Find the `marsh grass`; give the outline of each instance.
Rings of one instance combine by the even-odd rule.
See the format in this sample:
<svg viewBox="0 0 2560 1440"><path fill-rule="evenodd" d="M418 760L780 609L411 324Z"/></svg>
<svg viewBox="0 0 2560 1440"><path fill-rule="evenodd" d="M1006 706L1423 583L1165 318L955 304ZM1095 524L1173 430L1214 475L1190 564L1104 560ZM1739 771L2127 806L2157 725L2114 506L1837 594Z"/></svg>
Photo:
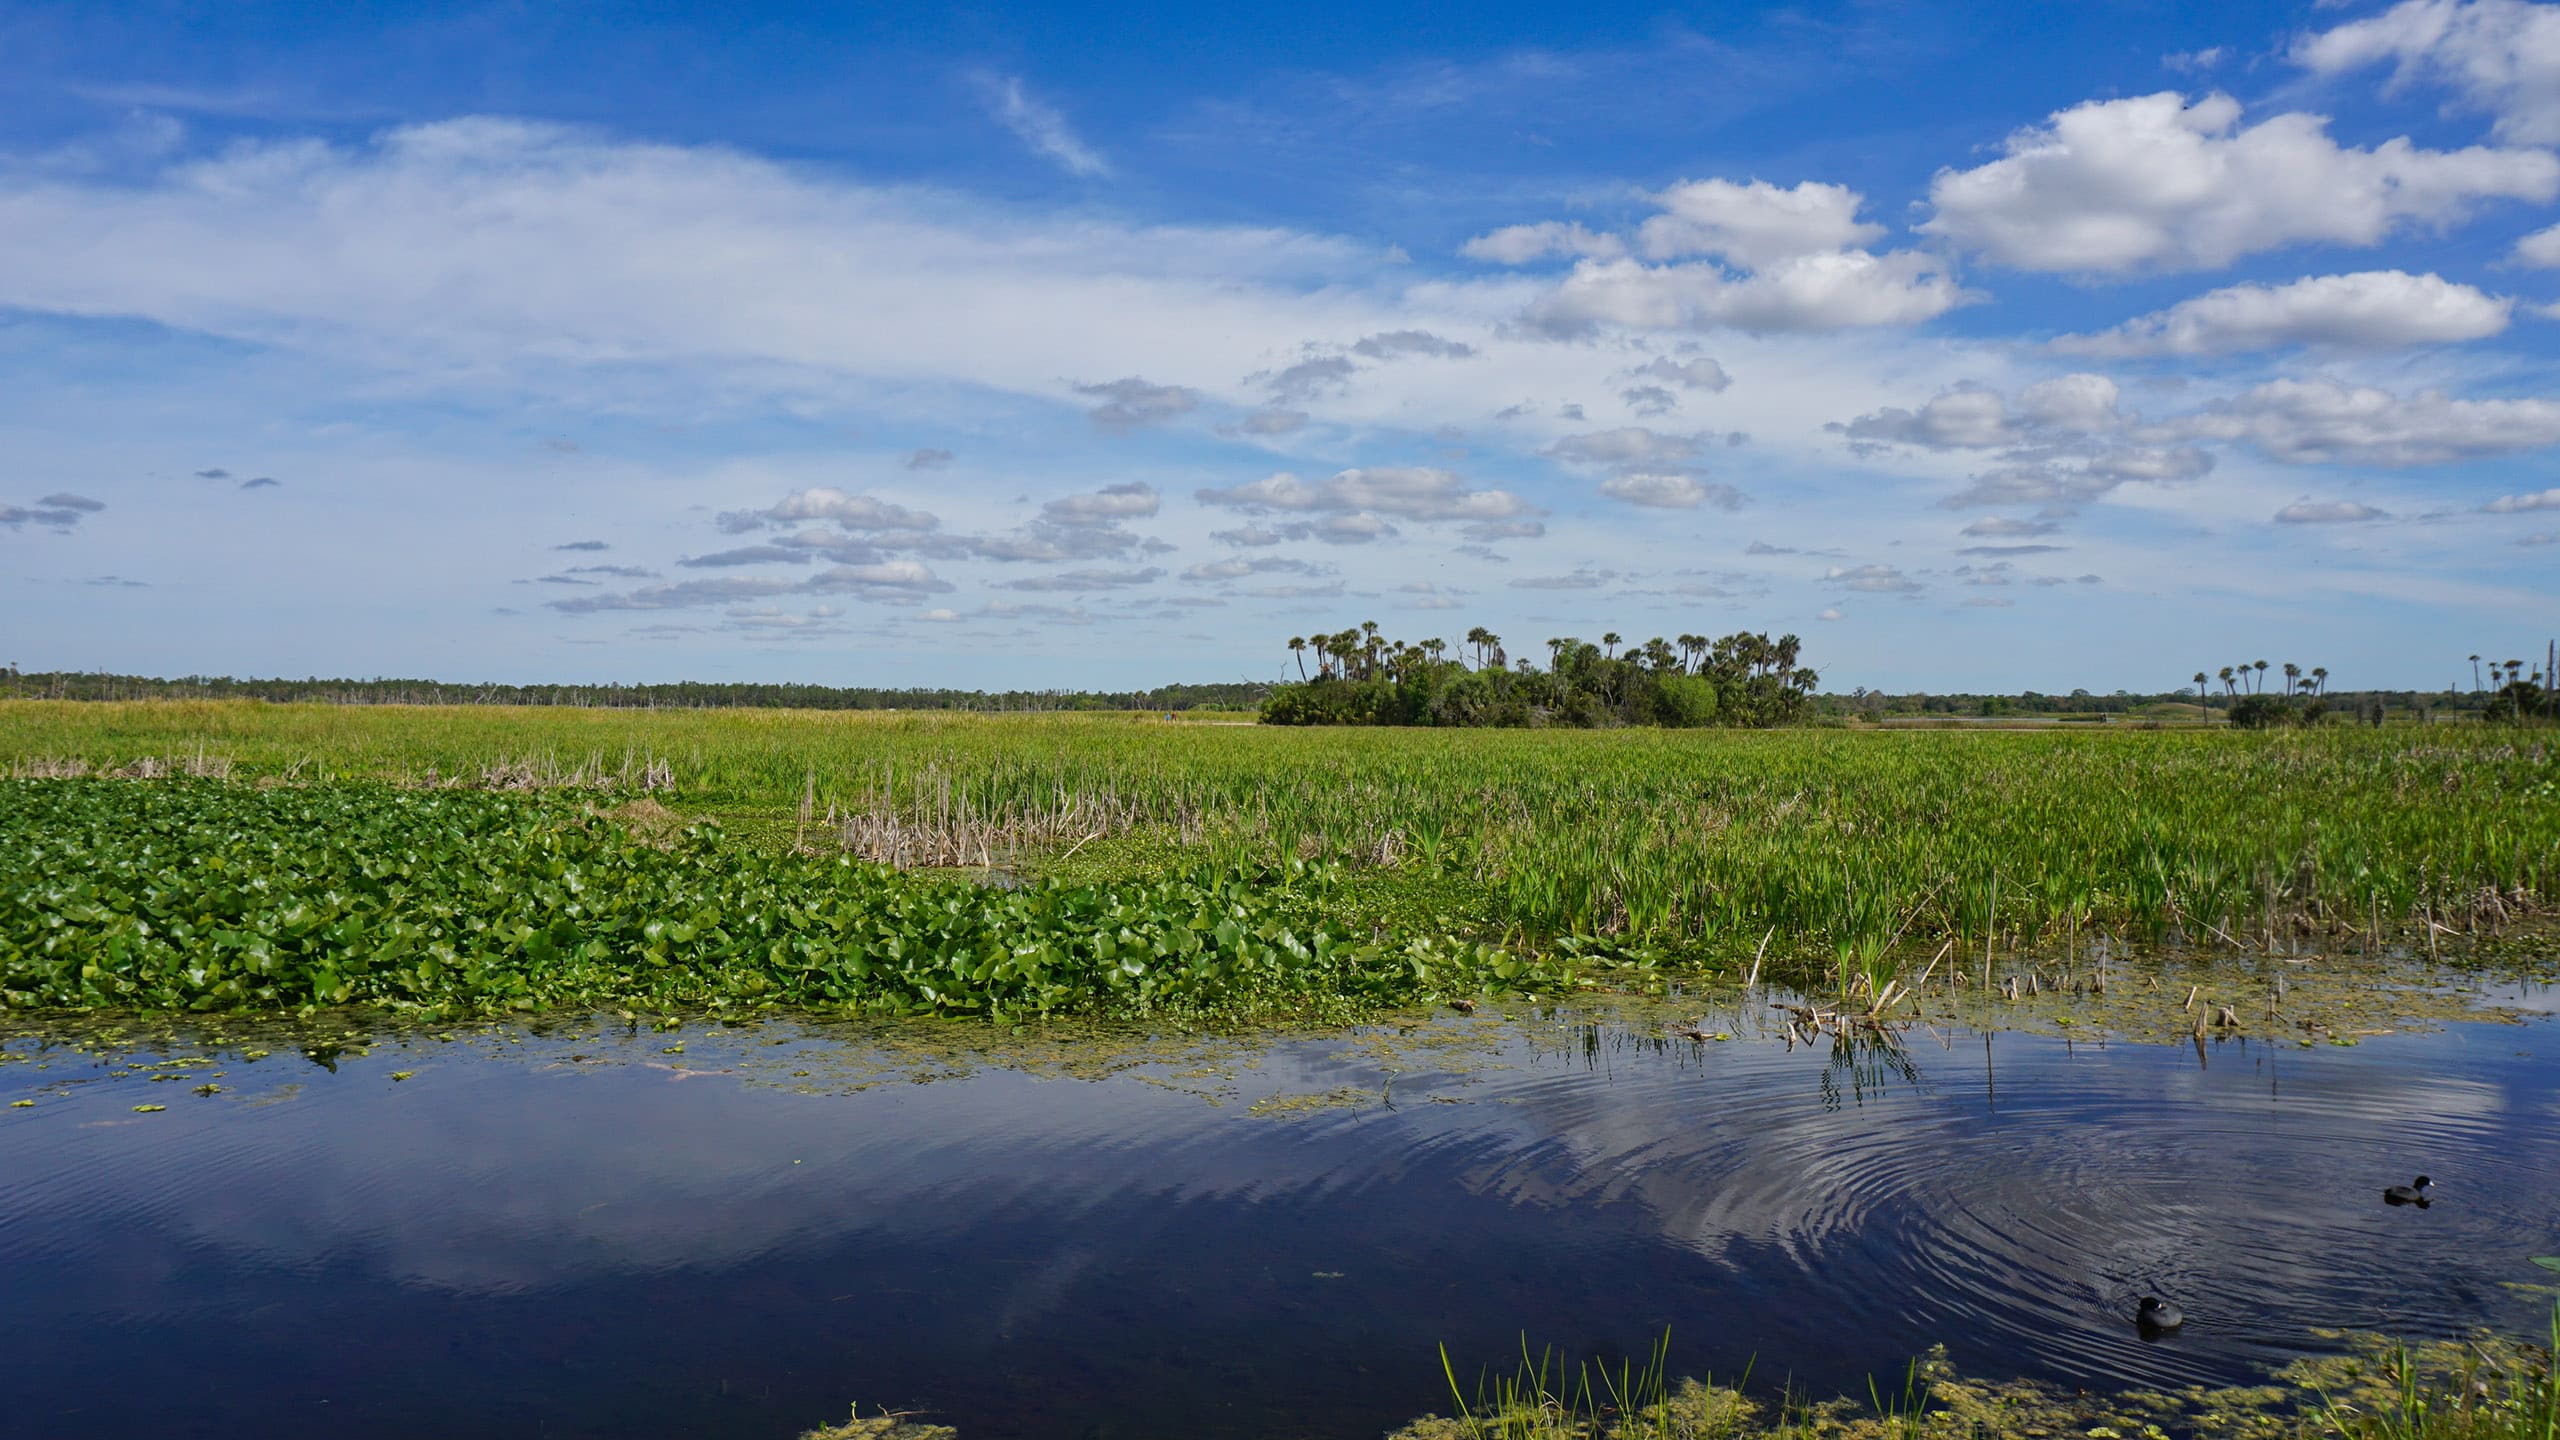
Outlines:
<svg viewBox="0 0 2560 1440"><path fill-rule="evenodd" d="M765 711L660 712L0 701L0 765L121 769L152 755L220 758L238 778L581 786L611 775L615 794L645 793L773 848L824 848L905 868L994 867L1112 879L1192 865L1319 861L1374 876L1381 897L1427 893L1490 942L1636 960L1744 964L1767 936L1770 974L1876 996L1951 941L1965 962L2060 954L2068 970L2090 946L2173 943L2268 955L2438 945L2496 935L2560 902L2560 746L2484 727L2224 733L1454 732L1144 724L1119 716L985 716Z"/></svg>

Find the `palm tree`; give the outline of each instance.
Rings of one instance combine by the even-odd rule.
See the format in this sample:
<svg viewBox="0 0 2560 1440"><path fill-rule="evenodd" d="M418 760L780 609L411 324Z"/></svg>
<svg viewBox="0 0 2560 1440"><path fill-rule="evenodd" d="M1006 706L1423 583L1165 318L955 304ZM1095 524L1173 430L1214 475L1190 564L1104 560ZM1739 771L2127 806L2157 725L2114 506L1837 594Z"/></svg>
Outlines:
<svg viewBox="0 0 2560 1440"><path fill-rule="evenodd" d="M2315 683L2314 693L2325 697L2325 683L2328 673L2324 666L2316 666L2311 669L2310 673Z"/></svg>
<svg viewBox="0 0 2560 1440"><path fill-rule="evenodd" d="M1551 653L1551 671L1561 668L1561 657L1566 647L1574 642L1568 637L1551 637L1545 642Z"/></svg>
<svg viewBox="0 0 2560 1440"><path fill-rule="evenodd" d="M2302 671L2296 663L2287 662L2281 667L2286 680L2285 692L2289 697L2295 693Z"/></svg>
<svg viewBox="0 0 2560 1440"><path fill-rule="evenodd" d="M1305 637L1292 637L1288 642L1288 648L1296 658L1302 681L1306 681L1305 660L1305 652L1308 647Z"/></svg>
<svg viewBox="0 0 2560 1440"><path fill-rule="evenodd" d="M2217 676L2225 686L2227 698L2236 695L2235 672L2233 667L2227 665L2220 668Z"/></svg>
<svg viewBox="0 0 2560 1440"><path fill-rule="evenodd" d="M2482 657L2475 653L2468 657L2474 669L2475 675L2475 693L2481 689L2480 662Z"/></svg>
<svg viewBox="0 0 2560 1440"><path fill-rule="evenodd" d="M2267 660L2261 659L2252 663L2257 676L2256 693L2263 693L2263 685L2266 671L2269 667Z"/></svg>
<svg viewBox="0 0 2560 1440"><path fill-rule="evenodd" d="M2206 688L2208 680L2208 675L2204 671L2200 670L2193 675L2193 682L2198 685L2200 710L2209 710Z"/></svg>
<svg viewBox="0 0 2560 1440"><path fill-rule="evenodd" d="M1606 656L1613 659L1615 647L1621 642L1621 637L1617 632L1604 632L1603 643L1606 648Z"/></svg>
<svg viewBox="0 0 2560 1440"><path fill-rule="evenodd" d="M1469 629L1464 637L1464 642L1475 649L1478 669L1482 667L1484 656L1489 647L1490 636L1486 627L1479 625Z"/></svg>

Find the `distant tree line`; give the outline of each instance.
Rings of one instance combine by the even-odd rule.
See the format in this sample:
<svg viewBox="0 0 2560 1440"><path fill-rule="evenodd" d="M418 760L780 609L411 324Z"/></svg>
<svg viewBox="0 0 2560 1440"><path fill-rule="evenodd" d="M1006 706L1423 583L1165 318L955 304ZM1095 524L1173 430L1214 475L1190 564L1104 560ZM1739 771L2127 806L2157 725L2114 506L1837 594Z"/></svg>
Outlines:
<svg viewBox="0 0 2560 1440"><path fill-rule="evenodd" d="M1171 686L1121 692L1029 691L986 692L955 689L844 687L792 683L684 682L657 684L459 684L419 679L270 679L194 676L171 679L84 672L23 672L0 666L0 697L80 700L254 699L282 703L569 706L611 708L799 708L833 710L944 710L986 712L1254 709L1273 687L1261 682Z"/></svg>
<svg viewBox="0 0 2560 1440"><path fill-rule="evenodd" d="M1300 725L1356 724L1410 726L1774 726L1800 719L1820 676L1799 664L1799 638L1741 632L1718 639L1692 634L1625 647L1619 633L1605 633L1597 645L1569 635L1546 640L1546 667L1507 654L1501 637L1480 626L1468 631L1458 657L1438 638L1412 643L1383 637L1375 621L1333 634L1291 638L1289 645L1302 679L1276 688L1263 704L1264 723Z"/></svg>

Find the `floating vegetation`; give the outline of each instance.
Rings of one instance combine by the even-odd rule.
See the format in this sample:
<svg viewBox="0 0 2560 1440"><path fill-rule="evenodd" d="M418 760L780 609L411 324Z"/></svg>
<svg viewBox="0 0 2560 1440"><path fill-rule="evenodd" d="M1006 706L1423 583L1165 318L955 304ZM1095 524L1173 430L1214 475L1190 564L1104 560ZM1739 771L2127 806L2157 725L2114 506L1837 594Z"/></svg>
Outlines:
<svg viewBox="0 0 2560 1440"><path fill-rule="evenodd" d="M261 788L185 780L142 786L93 781L0 781L0 848L19 858L0 878L0 1009L275 1010L362 1004L430 1016L623 1002L662 1007L785 1006L842 1013L1021 1015L1293 1012L1417 1001L1493 988L1554 989L1565 972L1447 934L1356 932L1326 912L1327 872L1299 861L1264 873L1200 866L1172 879L1001 890L923 880L849 858L755 853L724 844L714 826L647 840L610 820L548 797L342 785Z"/></svg>

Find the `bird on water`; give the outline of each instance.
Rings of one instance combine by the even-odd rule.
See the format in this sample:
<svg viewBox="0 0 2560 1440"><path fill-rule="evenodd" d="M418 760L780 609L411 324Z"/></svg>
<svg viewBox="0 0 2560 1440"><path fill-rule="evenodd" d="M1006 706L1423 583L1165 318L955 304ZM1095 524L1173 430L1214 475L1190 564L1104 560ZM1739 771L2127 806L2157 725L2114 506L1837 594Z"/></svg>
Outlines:
<svg viewBox="0 0 2560 1440"><path fill-rule="evenodd" d="M2140 1300L2135 1318L2138 1328L2147 1335L2156 1335L2177 1329L2183 1324L2184 1317L2179 1308L2156 1297L2145 1296Z"/></svg>
<svg viewBox="0 0 2560 1440"><path fill-rule="evenodd" d="M2383 1196L2386 1203L2396 1206L2414 1204L2424 1208L2431 1202L2425 1193L2432 1183L2428 1176L2420 1175L2409 1185L2394 1185L2385 1189Z"/></svg>

